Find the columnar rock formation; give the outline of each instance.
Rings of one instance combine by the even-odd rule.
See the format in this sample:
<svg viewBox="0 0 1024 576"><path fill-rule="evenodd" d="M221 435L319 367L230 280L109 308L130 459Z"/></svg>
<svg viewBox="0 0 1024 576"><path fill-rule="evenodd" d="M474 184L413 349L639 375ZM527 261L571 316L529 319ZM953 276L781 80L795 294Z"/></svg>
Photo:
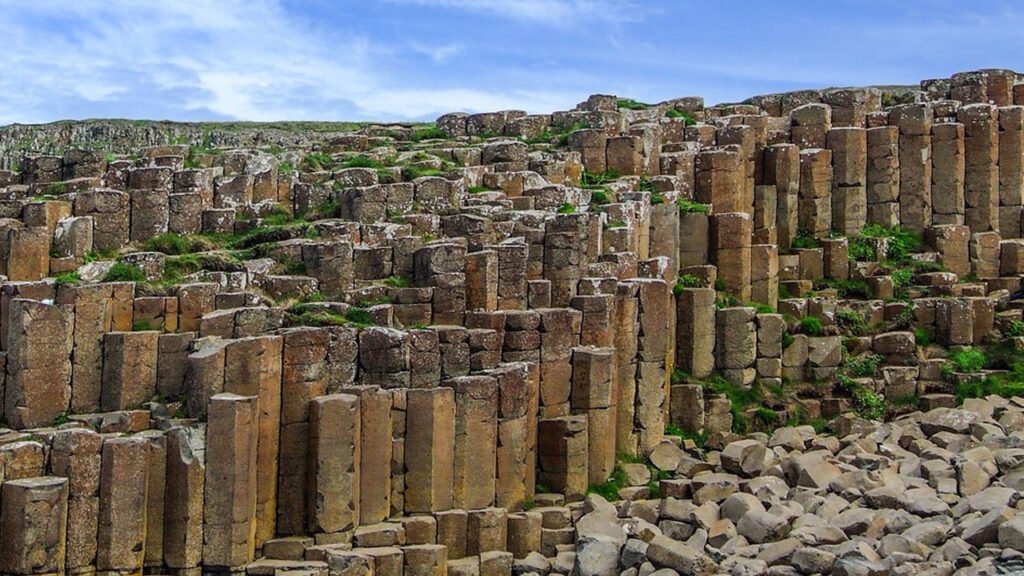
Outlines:
<svg viewBox="0 0 1024 576"><path fill-rule="evenodd" d="M571 110L536 116L517 111L443 115L433 126L369 125L331 132L207 134L180 125L171 133L192 143L174 144L155 130L64 131L68 149L41 150L47 128L0 128L0 397L6 426L0 435L0 574L250 574L652 574L868 574L994 570L1024 553L1024 528L1016 517L1024 409L1024 379L1024 318L1017 297L1024 269L1024 78L1005 70L984 70L921 83L919 89L852 88L777 94L710 108L693 96L651 105L597 94Z"/></svg>

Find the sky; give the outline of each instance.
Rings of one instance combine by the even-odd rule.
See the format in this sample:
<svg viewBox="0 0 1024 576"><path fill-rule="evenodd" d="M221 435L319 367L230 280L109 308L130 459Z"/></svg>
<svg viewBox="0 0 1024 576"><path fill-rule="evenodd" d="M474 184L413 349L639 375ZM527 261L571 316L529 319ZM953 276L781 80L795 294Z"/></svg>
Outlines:
<svg viewBox="0 0 1024 576"><path fill-rule="evenodd" d="M998 0L529 0L0 0L0 124L49 122L62 119L117 118L193 121L370 120L389 121L432 120L444 112L522 109L534 114L570 109L593 93L614 94L652 103L682 96L703 96L707 104L740 101L752 95L799 89L876 84L908 84L979 68L1024 68L1024 1Z"/></svg>

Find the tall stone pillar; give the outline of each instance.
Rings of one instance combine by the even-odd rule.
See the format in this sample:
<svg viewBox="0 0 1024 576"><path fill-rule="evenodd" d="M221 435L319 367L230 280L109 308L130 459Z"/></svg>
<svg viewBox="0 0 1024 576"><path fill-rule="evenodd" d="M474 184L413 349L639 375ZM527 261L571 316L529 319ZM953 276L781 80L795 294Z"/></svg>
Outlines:
<svg viewBox="0 0 1024 576"><path fill-rule="evenodd" d="M493 377L472 375L446 380L441 384L454 390L455 408L454 465L452 507L470 509L485 508L493 504L495 493L497 436L498 392L497 383Z"/></svg>
<svg viewBox="0 0 1024 576"><path fill-rule="evenodd" d="M300 535L305 533L307 504L307 476L309 444L309 401L327 393L327 365L328 331L322 328L304 327L285 331L282 337L282 357L280 450L278 480L277 530L280 535ZM335 366L335 370L340 370L340 366Z"/></svg>
<svg viewBox="0 0 1024 576"><path fill-rule="evenodd" d="M764 181L766 185L774 185L776 189L776 223L779 247L784 249L788 249L797 233L798 225L798 208L800 177L800 167L799 148L793 144L776 144L767 147L764 152L765 156L764 164L765 170Z"/></svg>
<svg viewBox="0 0 1024 576"><path fill-rule="evenodd" d="M931 133L933 112L928 104L904 104L893 108L890 113L890 124L897 126L899 131L900 191L899 195L900 213L900 223L902 227L919 233L931 225L932 204L931 185Z"/></svg>
<svg viewBox="0 0 1024 576"><path fill-rule="evenodd" d="M310 403L310 461L307 529L310 533L331 535L354 529L359 525L360 451L360 398L351 395L337 394L313 399Z"/></svg>
<svg viewBox="0 0 1024 576"><path fill-rule="evenodd" d="M66 539L66 570L71 573L94 572L96 565L97 537L100 493L102 436L88 429L69 429L56 432L51 443L50 465L51 475L69 478L67 514L68 524Z"/></svg>
<svg viewBox="0 0 1024 576"><path fill-rule="evenodd" d="M0 520L0 571L15 576L23 576L39 574L64 574L66 569L66 550L68 487L67 478L49 477L41 477L6 481L2 487L2 512Z"/></svg>
<svg viewBox="0 0 1024 576"><path fill-rule="evenodd" d="M999 152L998 156L1000 213L1000 233L1005 238L1021 237L1021 207L1024 202L1024 153L1024 106L1012 106L999 108Z"/></svg>
<svg viewBox="0 0 1024 576"><path fill-rule="evenodd" d="M866 183L867 144L866 131L861 128L834 128L828 132L828 146L832 151L833 182L832 187L832 228L848 236L857 234L862 230L867 218L867 206Z"/></svg>
<svg viewBox="0 0 1024 576"><path fill-rule="evenodd" d="M613 384L614 349L583 346L572 349L573 372L571 405L574 413L586 415L590 429L588 436L588 485L601 484L609 478L614 470L616 453L614 424L616 412Z"/></svg>
<svg viewBox="0 0 1024 576"><path fill-rule="evenodd" d="M964 149L964 125L957 123L945 123L932 126L932 195L933 223L937 225L951 224L955 225L964 223L965 200L964 193L965 158Z"/></svg>
<svg viewBox="0 0 1024 576"><path fill-rule="evenodd" d="M832 202L831 198L833 175L831 150L818 148L801 149L800 158L799 228L816 238L827 237L832 226Z"/></svg>
<svg viewBox="0 0 1024 576"><path fill-rule="evenodd" d="M716 325L715 320L715 290L708 288L685 288L676 297L677 312L676 353L676 367L698 379L706 378L713 373L715 366L714 350Z"/></svg>
<svg viewBox="0 0 1024 576"><path fill-rule="evenodd" d="M867 222L889 228L900 224L900 177L899 130L898 126L881 126L867 129Z"/></svg>
<svg viewBox="0 0 1024 576"><path fill-rule="evenodd" d="M260 411L258 397L222 393L212 397L208 408L203 538L203 569L240 570L254 559L256 534L257 468Z"/></svg>
<svg viewBox="0 0 1024 576"><path fill-rule="evenodd" d="M712 261L718 268L718 278L723 281L728 292L741 301L746 302L750 299L751 270L750 257L752 222L750 215L740 212L715 214L710 218L711 230L711 247Z"/></svg>
<svg viewBox="0 0 1024 576"><path fill-rule="evenodd" d="M434 512L451 508L455 455L455 394L453 388L432 388L428 389L410 389L407 393L405 456L406 474L405 506L407 513Z"/></svg>
<svg viewBox="0 0 1024 576"><path fill-rule="evenodd" d="M999 157L998 108L988 104L971 104L960 108L957 120L964 125L965 171L965 224L969 226L974 233L989 231L999 231L998 209L1000 198L998 161Z"/></svg>
<svg viewBox="0 0 1024 576"><path fill-rule="evenodd" d="M4 408L8 424L17 429L46 426L69 408L72 394L71 381L72 372L71 357L73 338L72 328L73 318L65 307L33 300L15 299L10 302L7 331L9 335L6 367L7 373Z"/></svg>
<svg viewBox="0 0 1024 576"><path fill-rule="evenodd" d="M564 494L569 501L580 500L585 495L588 484L588 426L586 416L578 415L541 420L539 424L538 437L539 479L553 490Z"/></svg>
<svg viewBox="0 0 1024 576"><path fill-rule="evenodd" d="M496 381L498 392L498 409L496 459L496 505L511 510L521 509L525 501L533 496L533 490L528 488L527 480L535 476L535 447L536 437L528 432L536 429L536 410L531 410L532 398L537 395L536 382L530 377L531 365L527 363L510 363L501 365L487 372Z"/></svg>
<svg viewBox="0 0 1024 576"><path fill-rule="evenodd" d="M97 545L97 570L137 574L142 573L147 533L147 506L150 448L146 439L134 437L107 438L103 443L100 485L99 514Z"/></svg>
<svg viewBox="0 0 1024 576"><path fill-rule="evenodd" d="M177 427L167 432L167 452L163 551L166 565L170 569L184 571L197 569L202 561L204 488L205 480L204 441L200 430L195 428Z"/></svg>

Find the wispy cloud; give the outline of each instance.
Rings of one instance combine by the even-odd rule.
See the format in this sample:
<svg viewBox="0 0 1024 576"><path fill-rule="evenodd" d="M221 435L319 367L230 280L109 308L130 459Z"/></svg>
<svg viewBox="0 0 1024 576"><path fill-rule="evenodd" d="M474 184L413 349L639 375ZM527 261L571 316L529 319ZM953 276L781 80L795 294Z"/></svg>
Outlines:
<svg viewBox="0 0 1024 576"><path fill-rule="evenodd" d="M226 118L264 121L295 119L419 118L455 109L482 111L499 104L512 108L512 96L497 97L486 90L470 86L418 87L407 78L390 77L379 58L425 57L441 65L462 51L461 43L405 44L404 50L372 40L365 34L342 29L317 27L289 12L278 0L236 0L148 3L135 0L81 0L66 5L0 0L0 36L8 40L0 55L0 123L48 121L78 114L82 108L110 115L206 119ZM523 104L549 105L555 100L540 94L526 97Z"/></svg>
<svg viewBox="0 0 1024 576"><path fill-rule="evenodd" d="M629 0L387 0L393 3L422 5L447 9L465 10L555 26L569 26L583 20L632 21L639 17L638 11L643 5Z"/></svg>
<svg viewBox="0 0 1024 576"><path fill-rule="evenodd" d="M454 43L439 45L429 45L416 42L410 44L410 48L416 52L427 56L434 62L439 64L462 52L464 48L462 44Z"/></svg>

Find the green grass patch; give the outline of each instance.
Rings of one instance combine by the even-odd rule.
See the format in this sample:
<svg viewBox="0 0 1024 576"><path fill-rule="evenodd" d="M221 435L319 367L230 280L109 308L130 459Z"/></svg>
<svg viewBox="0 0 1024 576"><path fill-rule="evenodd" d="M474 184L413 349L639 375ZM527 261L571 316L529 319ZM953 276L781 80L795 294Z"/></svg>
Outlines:
<svg viewBox="0 0 1024 576"><path fill-rule="evenodd" d="M840 374L835 377L838 385L850 394L854 410L858 415L866 419L873 420L880 420L884 418L886 410L886 404L883 396L854 381L846 375Z"/></svg>
<svg viewBox="0 0 1024 576"><path fill-rule="evenodd" d="M143 271L136 266L121 262L116 262L103 278L103 282L146 282L146 277Z"/></svg>
<svg viewBox="0 0 1024 576"><path fill-rule="evenodd" d="M416 142L433 139L448 139L448 134L443 130L436 126L432 126L418 129L412 134L412 140Z"/></svg>
<svg viewBox="0 0 1024 576"><path fill-rule="evenodd" d="M680 198L677 203L681 213L698 213L709 214L711 206L707 204L695 202L684 198Z"/></svg>
<svg viewBox="0 0 1024 576"><path fill-rule="evenodd" d="M1024 323L1020 320L1010 320L1006 326L1006 332L1007 336L1012 337L1020 337L1024 336Z"/></svg>
<svg viewBox="0 0 1024 576"><path fill-rule="evenodd" d="M320 171L331 170L335 164L334 159L326 152L309 152L304 158L303 163L309 171Z"/></svg>
<svg viewBox="0 0 1024 576"><path fill-rule="evenodd" d="M598 494L610 502L621 500L618 494L619 490L627 486L628 481L625 473L620 464L616 464L612 477L602 484L589 486L586 493L591 494Z"/></svg>
<svg viewBox="0 0 1024 576"><path fill-rule="evenodd" d="M964 373L979 373L986 365L987 360L985 351L977 348L967 347L951 352L949 359L948 364L954 372Z"/></svg>
<svg viewBox="0 0 1024 576"><path fill-rule="evenodd" d="M799 323L799 331L803 334L814 337L820 336L822 333L822 325L820 319L814 316L808 316L801 319Z"/></svg>
<svg viewBox="0 0 1024 576"><path fill-rule="evenodd" d="M643 103L633 99L626 98L622 98L617 100L617 108L621 109L638 110L643 110L650 108L650 104Z"/></svg>
<svg viewBox="0 0 1024 576"><path fill-rule="evenodd" d="M581 186L585 188L600 188L613 181L617 180L621 175L617 170L609 169L602 173L596 173L585 170L581 176Z"/></svg>
<svg viewBox="0 0 1024 576"><path fill-rule="evenodd" d="M572 214L576 212L576 207L572 204L567 202L562 204L557 210L557 213L562 214Z"/></svg>
<svg viewBox="0 0 1024 576"><path fill-rule="evenodd" d="M147 331L156 330L149 321L145 320L138 320L133 322L132 331Z"/></svg>
<svg viewBox="0 0 1024 576"><path fill-rule="evenodd" d="M842 332L855 336L862 336L868 333L870 329L863 315L860 313L848 308L840 308L835 314L837 324Z"/></svg>
<svg viewBox="0 0 1024 576"><path fill-rule="evenodd" d="M611 199L607 190L603 189L598 189L591 192L591 204L598 205L604 205L610 203Z"/></svg>
<svg viewBox="0 0 1024 576"><path fill-rule="evenodd" d="M875 354L869 354L848 361L845 366L845 370L848 375L854 378L874 377L883 360L882 356Z"/></svg>
<svg viewBox="0 0 1024 576"><path fill-rule="evenodd" d="M382 162L365 155L358 155L344 161L341 165L344 168L367 168L376 170L386 168L386 165Z"/></svg>
<svg viewBox="0 0 1024 576"><path fill-rule="evenodd" d="M697 123L696 119L690 114L686 112L674 109L670 109L666 111L664 117L672 119L685 119L685 125L688 126L696 125Z"/></svg>
<svg viewBox="0 0 1024 576"><path fill-rule="evenodd" d="M792 249L806 249L821 248L821 242L806 230L799 230L797 234L794 238L791 245Z"/></svg>
<svg viewBox="0 0 1024 576"><path fill-rule="evenodd" d="M815 290L830 289L834 289L840 298L847 298L870 299L870 290L866 281L862 279L848 279L844 280L827 278L829 279L819 279L815 284Z"/></svg>
<svg viewBox="0 0 1024 576"><path fill-rule="evenodd" d="M413 280L407 277L397 276L389 276L384 282L387 286L395 288L408 288L413 286Z"/></svg>
<svg viewBox="0 0 1024 576"><path fill-rule="evenodd" d="M143 242L142 249L149 252L159 252L168 255L180 255L217 249L217 244L207 237L201 236L182 235L171 233L165 233L150 238Z"/></svg>
<svg viewBox="0 0 1024 576"><path fill-rule="evenodd" d="M60 273L56 276L54 282L56 286L66 285L64 284L73 285L80 283L81 279L77 271L69 271Z"/></svg>
<svg viewBox="0 0 1024 576"><path fill-rule="evenodd" d="M689 288L698 288L704 286L704 282L698 277L692 274L683 274L678 277L672 291L677 295L681 294L684 289Z"/></svg>

